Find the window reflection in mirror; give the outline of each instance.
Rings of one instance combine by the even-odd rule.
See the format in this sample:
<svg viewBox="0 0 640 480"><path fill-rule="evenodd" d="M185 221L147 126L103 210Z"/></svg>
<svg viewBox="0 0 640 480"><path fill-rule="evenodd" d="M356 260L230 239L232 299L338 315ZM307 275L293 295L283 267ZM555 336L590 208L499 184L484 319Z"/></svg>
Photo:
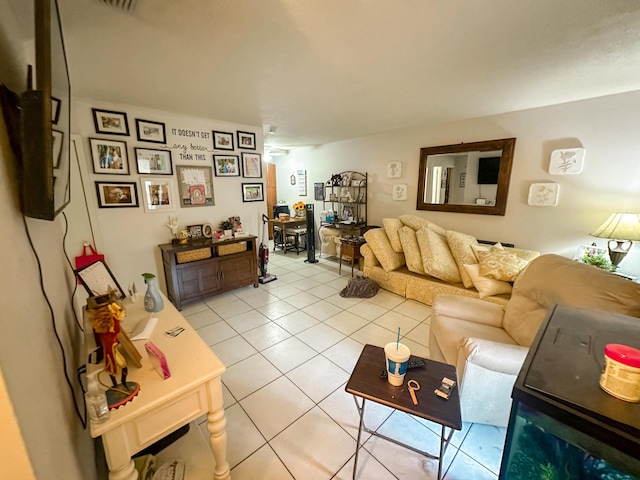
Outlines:
<svg viewBox="0 0 640 480"><path fill-rule="evenodd" d="M497 215L505 214L515 139L506 139L433 147L421 148L417 205L417 210L428 210Z"/></svg>

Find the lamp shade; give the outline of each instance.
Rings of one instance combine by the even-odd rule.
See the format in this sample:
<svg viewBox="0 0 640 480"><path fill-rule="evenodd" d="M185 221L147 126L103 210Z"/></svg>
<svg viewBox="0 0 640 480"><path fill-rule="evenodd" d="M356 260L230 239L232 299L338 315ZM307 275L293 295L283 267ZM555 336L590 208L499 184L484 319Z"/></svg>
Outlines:
<svg viewBox="0 0 640 480"><path fill-rule="evenodd" d="M608 219L598 228L590 234L595 237L602 238L635 241L640 239L640 214L625 212L612 213Z"/></svg>

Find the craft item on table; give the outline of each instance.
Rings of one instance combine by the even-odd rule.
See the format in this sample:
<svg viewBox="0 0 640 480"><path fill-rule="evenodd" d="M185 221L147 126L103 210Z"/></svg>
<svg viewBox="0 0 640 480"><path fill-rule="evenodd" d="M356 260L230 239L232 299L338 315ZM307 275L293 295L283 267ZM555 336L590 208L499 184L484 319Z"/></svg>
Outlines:
<svg viewBox="0 0 640 480"><path fill-rule="evenodd" d="M89 297L87 301L87 308L90 322L94 331L97 335L103 350L105 370L110 375L112 386L106 393L110 409L117 408L131 400L138 394L140 387L138 383L127 381L128 367L125 359L117 348L119 343L131 342L129 338L121 328L121 321L125 318L126 312L119 302L115 291L105 295ZM119 383L116 379L119 369L122 376ZM134 346L133 350L137 353Z"/></svg>
<svg viewBox="0 0 640 480"><path fill-rule="evenodd" d="M153 342L149 341L150 342L145 343L145 348L148 353L150 361L153 366L163 379L167 379L171 377L171 375L166 358L164 354Z"/></svg>

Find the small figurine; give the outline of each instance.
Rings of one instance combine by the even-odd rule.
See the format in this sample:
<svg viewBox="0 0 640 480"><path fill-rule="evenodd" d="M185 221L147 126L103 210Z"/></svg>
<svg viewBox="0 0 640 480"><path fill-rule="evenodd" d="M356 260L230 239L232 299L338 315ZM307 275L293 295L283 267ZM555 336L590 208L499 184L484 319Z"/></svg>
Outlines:
<svg viewBox="0 0 640 480"><path fill-rule="evenodd" d="M169 221L166 225L170 230L175 240L177 238L178 230L178 221L177 217L173 216L169 216Z"/></svg>

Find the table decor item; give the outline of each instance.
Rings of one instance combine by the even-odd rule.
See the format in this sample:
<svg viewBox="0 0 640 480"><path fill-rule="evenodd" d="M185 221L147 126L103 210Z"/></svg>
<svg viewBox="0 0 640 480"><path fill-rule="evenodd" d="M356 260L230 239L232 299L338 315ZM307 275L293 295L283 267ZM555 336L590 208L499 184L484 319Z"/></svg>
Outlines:
<svg viewBox="0 0 640 480"><path fill-rule="evenodd" d="M144 297L144 304L146 312L158 312L162 311L164 307L164 303L162 298L157 288L157 281L156 276L150 273L143 273L142 275L147 285L147 290Z"/></svg>

